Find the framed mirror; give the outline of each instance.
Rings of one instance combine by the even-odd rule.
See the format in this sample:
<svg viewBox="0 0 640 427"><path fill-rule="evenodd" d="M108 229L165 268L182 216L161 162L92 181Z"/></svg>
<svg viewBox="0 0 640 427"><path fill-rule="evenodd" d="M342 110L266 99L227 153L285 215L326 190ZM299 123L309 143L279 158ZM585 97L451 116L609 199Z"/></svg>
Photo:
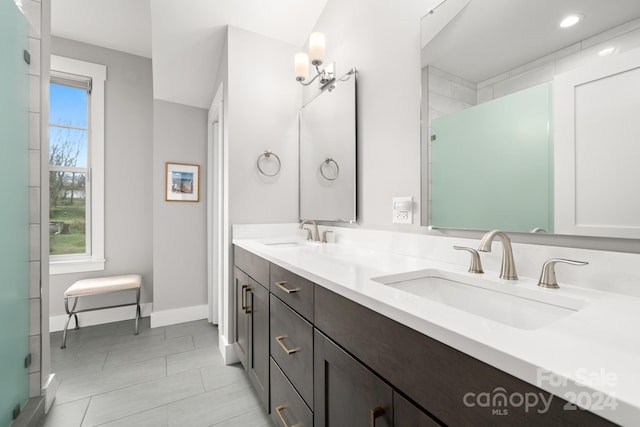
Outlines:
<svg viewBox="0 0 640 427"><path fill-rule="evenodd" d="M314 98L303 106L299 114L300 190L300 219L309 219L338 222L356 222L356 73L354 69L342 77L330 84Z"/></svg>
<svg viewBox="0 0 640 427"><path fill-rule="evenodd" d="M626 238L640 238L640 193L633 189L640 178L638 166L640 125L630 117L640 117L640 5L637 0L618 0L611 2L580 0L558 0L541 3L524 0L445 0L421 20L422 114L422 195L423 201L422 224L436 228L481 230L498 229L515 232ZM570 15L578 22L565 28L559 23Z"/></svg>

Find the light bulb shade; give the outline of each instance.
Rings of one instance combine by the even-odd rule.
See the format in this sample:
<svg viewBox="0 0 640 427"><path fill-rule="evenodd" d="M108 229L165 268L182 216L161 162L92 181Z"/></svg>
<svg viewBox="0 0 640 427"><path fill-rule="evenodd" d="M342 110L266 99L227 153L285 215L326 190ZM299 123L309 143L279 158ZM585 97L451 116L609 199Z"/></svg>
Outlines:
<svg viewBox="0 0 640 427"><path fill-rule="evenodd" d="M325 37L323 33L318 32L310 33L309 42L309 54L311 61L312 65L320 65L324 62L325 56Z"/></svg>
<svg viewBox="0 0 640 427"><path fill-rule="evenodd" d="M309 58L307 54L303 52L295 54L295 70L296 80L301 81L307 80L309 77Z"/></svg>

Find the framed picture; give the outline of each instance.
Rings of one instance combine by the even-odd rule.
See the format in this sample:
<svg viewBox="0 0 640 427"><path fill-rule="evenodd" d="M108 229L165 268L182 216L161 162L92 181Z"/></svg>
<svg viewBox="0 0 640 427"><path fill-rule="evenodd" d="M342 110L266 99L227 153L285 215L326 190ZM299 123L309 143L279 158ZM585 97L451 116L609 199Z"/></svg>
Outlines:
<svg viewBox="0 0 640 427"><path fill-rule="evenodd" d="M192 202L199 202L199 178L200 166L191 164L174 163L166 162L166 192L165 201Z"/></svg>

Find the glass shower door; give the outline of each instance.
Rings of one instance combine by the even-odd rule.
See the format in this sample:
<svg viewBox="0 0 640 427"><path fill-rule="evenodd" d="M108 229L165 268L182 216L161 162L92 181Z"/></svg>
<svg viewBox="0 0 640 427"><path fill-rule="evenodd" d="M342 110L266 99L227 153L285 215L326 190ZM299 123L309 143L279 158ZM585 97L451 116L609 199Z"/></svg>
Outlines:
<svg viewBox="0 0 640 427"><path fill-rule="evenodd" d="M12 422L17 404L23 406L28 399L28 369L25 365L25 358L29 351L28 339L29 331L29 223L28 119L28 66L22 54L28 47L28 22L12 0L0 0L0 426L7 426Z"/></svg>

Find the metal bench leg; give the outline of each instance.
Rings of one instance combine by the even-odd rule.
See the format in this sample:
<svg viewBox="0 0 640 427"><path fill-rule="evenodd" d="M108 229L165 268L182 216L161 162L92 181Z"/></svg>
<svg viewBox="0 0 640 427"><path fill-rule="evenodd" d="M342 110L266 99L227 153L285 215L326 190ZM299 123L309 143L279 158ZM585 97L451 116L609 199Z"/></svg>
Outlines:
<svg viewBox="0 0 640 427"><path fill-rule="evenodd" d="M137 289L136 298L136 307L135 328L135 335L139 335L139 320L141 316L140 301L140 288Z"/></svg>
<svg viewBox="0 0 640 427"><path fill-rule="evenodd" d="M68 302L68 298L65 298L65 310L68 315L68 319L67 319L63 333L63 336L61 349L66 349L66 341L68 326L72 316L75 318L75 324L76 322L75 330L79 329L79 326L77 314L75 312L78 300L77 296L74 301L73 307L69 311Z"/></svg>

